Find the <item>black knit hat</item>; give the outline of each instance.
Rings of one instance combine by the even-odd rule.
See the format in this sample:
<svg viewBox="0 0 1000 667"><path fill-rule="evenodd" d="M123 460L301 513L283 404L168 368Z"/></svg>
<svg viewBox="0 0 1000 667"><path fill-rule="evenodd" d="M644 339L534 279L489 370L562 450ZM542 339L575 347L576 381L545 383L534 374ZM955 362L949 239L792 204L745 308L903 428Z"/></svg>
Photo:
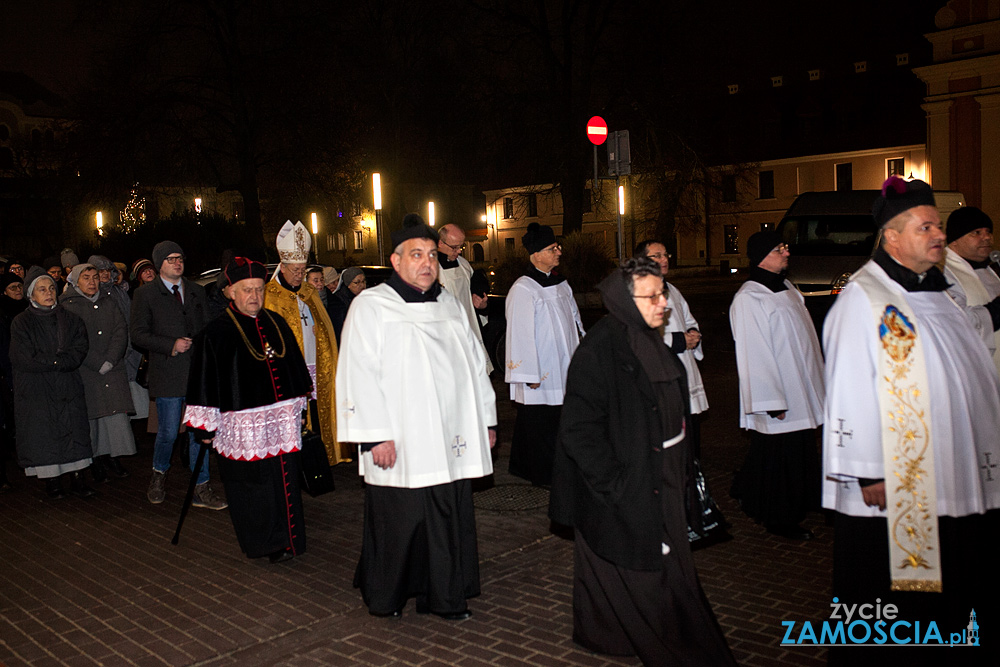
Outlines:
<svg viewBox="0 0 1000 667"><path fill-rule="evenodd" d="M176 253L181 255L182 259L186 259L185 254L180 245L172 241L167 240L159 242L155 245L151 253L154 269L159 272L165 259L170 255Z"/></svg>
<svg viewBox="0 0 1000 667"><path fill-rule="evenodd" d="M782 238L776 231L761 231L754 234L748 239L747 246L747 255L750 267L755 267L776 247L782 243Z"/></svg>
<svg viewBox="0 0 1000 667"><path fill-rule="evenodd" d="M419 214L413 213L409 213L404 218L402 224L402 228L392 232L391 237L393 248L395 248L407 240L415 238L425 238L431 240L436 243L440 240L437 232L427 225L423 218Z"/></svg>
<svg viewBox="0 0 1000 667"><path fill-rule="evenodd" d="M872 207L872 214L877 224L882 227L896 216L912 208L923 205L936 206L933 191L926 182L919 180L906 181L896 176L891 176L883 183L881 196L876 199Z"/></svg>
<svg viewBox="0 0 1000 667"><path fill-rule="evenodd" d="M951 213L947 221L946 234L948 244L977 229L986 228L992 233L993 225L991 218L977 207L965 206L957 209Z"/></svg>
<svg viewBox="0 0 1000 667"><path fill-rule="evenodd" d="M557 242L554 233L550 227L540 225L539 223L533 222L528 225L526 233L522 237L522 243L530 255L542 250Z"/></svg>

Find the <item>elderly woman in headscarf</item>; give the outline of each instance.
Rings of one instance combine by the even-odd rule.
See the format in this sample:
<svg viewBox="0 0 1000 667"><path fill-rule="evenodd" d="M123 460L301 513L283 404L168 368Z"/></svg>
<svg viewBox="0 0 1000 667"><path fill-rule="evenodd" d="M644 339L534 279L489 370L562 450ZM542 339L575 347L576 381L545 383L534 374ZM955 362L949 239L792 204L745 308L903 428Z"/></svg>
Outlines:
<svg viewBox="0 0 1000 667"><path fill-rule="evenodd" d="M340 275L340 281L336 290L330 295L327 309L334 326L336 337L339 345L342 327L351 303L356 296L367 287L363 270L357 267L347 267Z"/></svg>
<svg viewBox="0 0 1000 667"><path fill-rule="evenodd" d="M10 358L13 369L14 403L17 438L16 448L19 463L27 475L45 479L48 497L59 498L64 496L60 476L70 476L71 492L78 497L89 497L95 493L84 481L81 471L91 464L92 454L84 388L79 369L87 355L89 346L86 326L78 316L57 304L56 281L39 267L32 267L27 274L29 307L14 319L11 328Z"/></svg>
<svg viewBox="0 0 1000 667"><path fill-rule="evenodd" d="M587 332L570 363L555 455L549 514L554 522L575 527L574 616L573 640L592 651L614 655L637 655L645 665L736 665L699 582L689 542L685 517L685 489L690 455L685 426L689 405L685 368L659 333L668 299L658 264L646 257L629 259L598 285L609 315Z"/></svg>
<svg viewBox="0 0 1000 667"><path fill-rule="evenodd" d="M126 322L112 296L107 292L97 267L89 263L75 265L67 278L68 286L59 299L60 305L81 318L86 325L90 348L79 370L84 386L90 429L90 437L94 461L91 470L95 482L105 481L109 474L119 478L128 477L128 472L120 462L119 457L133 455L136 450L128 414L134 410L126 372L125 357L128 341L128 330Z"/></svg>

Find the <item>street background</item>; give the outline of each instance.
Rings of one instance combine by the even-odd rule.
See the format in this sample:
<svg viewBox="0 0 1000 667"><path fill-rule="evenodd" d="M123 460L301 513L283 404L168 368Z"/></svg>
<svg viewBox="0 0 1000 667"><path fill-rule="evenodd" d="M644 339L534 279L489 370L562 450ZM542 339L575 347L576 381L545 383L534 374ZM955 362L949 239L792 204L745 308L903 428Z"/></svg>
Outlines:
<svg viewBox="0 0 1000 667"><path fill-rule="evenodd" d="M144 498L152 456L152 436L138 439L139 454L127 463L133 476L100 485L95 499L46 500L40 483L16 474L14 491L0 495L0 665L94 665L465 665L635 665L638 661L597 656L572 644L572 542L552 534L546 514L548 494L506 474L514 411L500 371L494 375L500 418L496 473L476 495L483 595L469 602L475 616L459 624L415 613L411 603L399 621L371 617L351 583L361 544L362 490L355 463L335 467L336 491L318 498L304 497L308 542L307 553L281 566L246 558L239 550L227 511L191 510L178 546L170 544L189 474L175 462L167 484L167 501L154 507ZM732 526L733 540L695 552L702 584L738 661L744 665L825 665L825 650L779 646L784 633L781 621L820 621L829 615L832 531L816 511L804 523L817 537L803 544L772 536L746 518L727 495L733 472L742 462L747 440L737 427L738 384L727 310L742 276L671 277L702 325L705 359L701 364L711 408L703 417L703 467L710 489ZM213 483L222 491L213 465Z"/></svg>

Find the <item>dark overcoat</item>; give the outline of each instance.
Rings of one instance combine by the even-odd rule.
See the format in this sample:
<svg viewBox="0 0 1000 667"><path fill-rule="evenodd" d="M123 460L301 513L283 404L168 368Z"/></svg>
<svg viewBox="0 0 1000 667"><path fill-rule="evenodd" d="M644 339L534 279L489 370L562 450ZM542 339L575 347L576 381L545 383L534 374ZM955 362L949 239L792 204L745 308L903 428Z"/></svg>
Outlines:
<svg viewBox="0 0 1000 667"><path fill-rule="evenodd" d="M62 306L82 319L86 325L89 343L88 353L79 371L84 384L89 419L96 419L120 413L134 412L127 374L125 359L129 339L127 325L119 307L110 293L102 289L96 302L91 301L70 284L58 300ZM102 376L99 372L105 361L113 363L113 368Z"/></svg>
<svg viewBox="0 0 1000 667"><path fill-rule="evenodd" d="M187 353L171 356L175 340L185 337L194 338L208 322L208 305L204 287L183 278L184 304L180 303L166 287L158 276L151 282L138 288L133 298L130 322L130 329L134 346L147 352L149 356L148 385L150 397L182 397L186 395L188 375L191 356Z"/></svg>
<svg viewBox="0 0 1000 667"><path fill-rule="evenodd" d="M555 455L549 514L555 522L576 528L594 552L614 564L632 570L658 570L662 568L663 506L663 424L653 387L629 345L625 324L607 315L583 337L570 363ZM684 509L682 499L676 509L683 517ZM683 396L688 396L685 382Z"/></svg>
<svg viewBox="0 0 1000 667"><path fill-rule="evenodd" d="M92 457L90 431L83 385L79 371L88 351L87 329L81 319L61 306L47 311L30 306L12 320L10 355L14 378L14 399L18 463L23 468L70 463Z"/></svg>

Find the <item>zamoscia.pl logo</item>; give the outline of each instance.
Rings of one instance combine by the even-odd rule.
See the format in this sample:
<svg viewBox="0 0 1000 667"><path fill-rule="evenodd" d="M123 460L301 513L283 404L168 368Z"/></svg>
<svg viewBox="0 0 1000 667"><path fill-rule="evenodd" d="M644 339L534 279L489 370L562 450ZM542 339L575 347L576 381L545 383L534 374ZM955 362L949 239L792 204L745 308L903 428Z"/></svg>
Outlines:
<svg viewBox="0 0 1000 667"><path fill-rule="evenodd" d="M848 605L833 597L830 617L818 625L808 621L781 621L785 629L781 645L816 645L839 646L866 645L928 645L951 646L980 646L979 629L975 611L971 610L968 625L959 631L942 632L936 621L923 622L900 619L897 607L893 604L882 605L879 597L874 604L868 603Z"/></svg>

